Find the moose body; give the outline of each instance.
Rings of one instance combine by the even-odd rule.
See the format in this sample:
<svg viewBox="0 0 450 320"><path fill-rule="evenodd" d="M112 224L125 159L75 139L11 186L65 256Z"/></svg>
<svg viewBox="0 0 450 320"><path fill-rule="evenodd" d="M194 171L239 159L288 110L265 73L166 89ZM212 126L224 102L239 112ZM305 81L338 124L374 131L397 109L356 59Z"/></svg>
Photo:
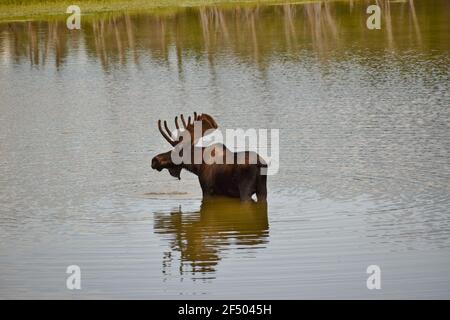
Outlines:
<svg viewBox="0 0 450 320"><path fill-rule="evenodd" d="M199 181L204 198L215 196L223 196L239 198L243 201L250 201L255 193L258 201L266 201L267 195L267 190L266 185L267 177L263 171L267 169L267 163L256 153L251 151L235 152L230 151L225 145L219 143L206 147L197 147L193 145L200 137L196 137L192 143L190 160L194 159L194 155L196 152L201 154L201 163L195 163L192 161L184 161L176 165L172 159L172 150L155 156L152 160L152 168L157 170L168 169L169 173L180 180L180 173L182 169L189 171L198 176ZM216 129L217 125L211 117L205 114L198 116L194 113L194 121L201 121L204 128L202 136L207 129ZM159 128L164 137L174 146L183 142L170 139L162 130L160 122L158 122ZM188 120L187 125L182 116L185 131L193 132L193 127ZM166 131L170 134L165 121ZM177 120L175 121L178 130ZM215 161L211 161L213 156ZM231 163L227 160L232 159Z"/></svg>

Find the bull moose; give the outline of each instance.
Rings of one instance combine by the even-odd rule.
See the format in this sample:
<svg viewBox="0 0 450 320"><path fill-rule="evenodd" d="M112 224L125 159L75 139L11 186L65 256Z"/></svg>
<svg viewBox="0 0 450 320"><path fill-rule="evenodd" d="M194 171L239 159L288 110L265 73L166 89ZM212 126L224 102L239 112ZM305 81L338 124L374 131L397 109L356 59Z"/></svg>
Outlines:
<svg viewBox="0 0 450 320"><path fill-rule="evenodd" d="M159 154L152 159L151 167L159 171L167 168L171 175L179 179L181 170L184 169L198 176L204 199L216 196L222 196L238 198L242 201L252 201L252 197L255 193L258 202L266 202L267 194L266 184L267 180L267 165L263 158L253 151L232 152L224 144L216 143L207 147L195 145L200 139L219 127L216 122L209 114L198 114L194 112L193 120L189 115L187 122L182 114L180 116L182 124L181 129L176 116L175 121L176 131L172 133L169 129L165 120L164 123L164 131L161 124L161 120L158 120L158 127L161 134L175 149ZM173 151L179 150L183 153L185 149L190 150L190 154L184 154L181 162L173 161ZM197 153L201 155L201 161L195 161ZM226 159L233 159L231 163ZM201 130L195 129L200 126Z"/></svg>

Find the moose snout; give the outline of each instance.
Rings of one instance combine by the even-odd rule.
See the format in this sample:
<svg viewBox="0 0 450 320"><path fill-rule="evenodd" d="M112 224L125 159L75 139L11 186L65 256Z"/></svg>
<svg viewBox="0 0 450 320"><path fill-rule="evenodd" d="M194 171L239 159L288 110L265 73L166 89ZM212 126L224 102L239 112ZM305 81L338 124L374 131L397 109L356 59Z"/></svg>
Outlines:
<svg viewBox="0 0 450 320"><path fill-rule="evenodd" d="M152 169L155 169L159 171L163 170L161 168L160 159L159 161L158 157L154 157L152 160L152 164L151 165Z"/></svg>

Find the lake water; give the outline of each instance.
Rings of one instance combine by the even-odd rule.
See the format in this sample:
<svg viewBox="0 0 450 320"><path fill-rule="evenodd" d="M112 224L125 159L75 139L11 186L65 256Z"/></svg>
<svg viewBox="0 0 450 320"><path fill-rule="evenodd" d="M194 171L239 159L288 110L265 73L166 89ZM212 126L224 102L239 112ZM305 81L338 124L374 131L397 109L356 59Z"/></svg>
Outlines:
<svg viewBox="0 0 450 320"><path fill-rule="evenodd" d="M366 1L354 1L272 6L238 6L175 9L131 15L125 13L82 16L81 30L67 30L64 19L55 17L37 21L8 21L0 23L0 298L193 298L450 298L450 46L449 1L379 1L382 11L381 31L366 29ZM213 115L221 128L263 128L280 130L279 173L268 178L268 206L248 206L232 201L202 202L200 186L194 175L184 171L179 180L150 168L152 156L171 149L158 132L156 121L198 111ZM81 269L81 290L66 289L66 267L77 264ZM367 290L367 266L378 265L381 270L381 290Z"/></svg>

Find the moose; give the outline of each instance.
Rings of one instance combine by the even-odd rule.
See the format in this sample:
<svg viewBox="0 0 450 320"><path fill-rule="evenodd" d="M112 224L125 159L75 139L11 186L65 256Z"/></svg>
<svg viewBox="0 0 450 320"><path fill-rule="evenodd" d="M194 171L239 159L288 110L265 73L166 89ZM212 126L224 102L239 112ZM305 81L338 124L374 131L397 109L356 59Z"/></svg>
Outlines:
<svg viewBox="0 0 450 320"><path fill-rule="evenodd" d="M164 131L161 124L161 120L158 120L158 128L161 134L174 149L157 155L152 160L151 168L160 171L166 168L172 176L180 179L181 170L184 169L198 176L204 199L219 196L238 198L242 201L253 201L252 197L255 193L258 202L266 202L267 194L267 176L263 170L267 171L267 164L262 157L255 152L251 151L231 152L223 143L215 143L209 147L195 146L199 140L218 128L216 121L209 114L198 114L194 112L193 119L189 116L186 123L183 113L180 117L182 124L181 130L178 121L178 116L175 117L175 123L176 131L171 132L167 125L167 121L164 121ZM190 150L190 154L183 154L182 162L173 161L173 152L179 150L181 155L186 149ZM196 161L196 155L201 154L201 161ZM230 158L234 161L226 161ZM201 130L195 129L200 127Z"/></svg>

